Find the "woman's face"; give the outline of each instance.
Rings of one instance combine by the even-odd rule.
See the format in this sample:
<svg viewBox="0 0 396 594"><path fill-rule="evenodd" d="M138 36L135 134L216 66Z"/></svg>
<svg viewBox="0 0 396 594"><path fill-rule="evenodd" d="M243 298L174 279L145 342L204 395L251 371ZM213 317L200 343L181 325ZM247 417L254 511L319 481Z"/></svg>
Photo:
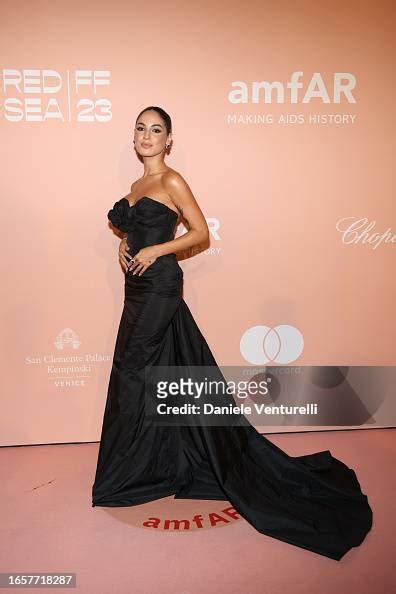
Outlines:
<svg viewBox="0 0 396 594"><path fill-rule="evenodd" d="M136 123L134 131L135 149L143 156L153 156L162 152L165 148L165 144L170 141L170 135L168 136L164 122L157 112L149 110L143 113L139 118Z"/></svg>

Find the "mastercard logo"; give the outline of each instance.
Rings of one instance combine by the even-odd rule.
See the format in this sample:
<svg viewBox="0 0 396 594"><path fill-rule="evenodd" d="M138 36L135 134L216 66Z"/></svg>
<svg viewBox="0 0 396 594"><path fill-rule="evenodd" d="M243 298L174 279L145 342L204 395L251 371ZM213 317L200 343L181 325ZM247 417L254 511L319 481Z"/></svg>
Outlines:
<svg viewBox="0 0 396 594"><path fill-rule="evenodd" d="M300 331L293 326L284 324L272 328L262 325L253 326L246 330L242 336L240 342L240 352L247 362L257 365L261 365L273 362L280 364L288 364L294 361L300 356L303 351L304 345L304 340Z"/></svg>

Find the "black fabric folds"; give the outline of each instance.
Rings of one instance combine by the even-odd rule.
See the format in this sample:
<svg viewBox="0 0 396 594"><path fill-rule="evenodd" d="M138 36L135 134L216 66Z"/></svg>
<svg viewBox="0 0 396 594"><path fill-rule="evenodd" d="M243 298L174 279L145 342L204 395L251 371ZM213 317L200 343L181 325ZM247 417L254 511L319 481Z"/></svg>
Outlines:
<svg viewBox="0 0 396 594"><path fill-rule="evenodd" d="M348 550L361 544L372 525L372 510L353 470L326 450L303 456L292 457L257 432L253 426L160 426L145 419L144 371L145 365L195 365L218 366L182 295L183 273L174 253L159 258L140 277L129 272L125 274L125 301L117 335L104 415L95 479L92 489L92 506L132 506L170 495L185 499L208 499L229 501L243 518L263 534L339 561ZM177 220L177 213L155 199L143 197L132 207L124 197L109 210L108 217L114 226L128 233L128 241L133 255L143 247L173 239Z"/></svg>

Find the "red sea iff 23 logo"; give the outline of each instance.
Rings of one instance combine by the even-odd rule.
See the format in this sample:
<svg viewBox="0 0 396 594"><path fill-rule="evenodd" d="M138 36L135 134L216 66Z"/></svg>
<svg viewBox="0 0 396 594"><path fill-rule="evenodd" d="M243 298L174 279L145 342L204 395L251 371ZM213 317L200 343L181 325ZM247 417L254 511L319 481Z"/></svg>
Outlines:
<svg viewBox="0 0 396 594"><path fill-rule="evenodd" d="M2 70L2 84L3 92L2 109L4 120L13 123L25 122L34 123L41 123L53 121L66 122L92 122L104 123L112 120L111 101L108 97L99 96L104 87L109 87L111 74L110 70L99 70L81 69L61 71L50 69L19 69L7 68Z"/></svg>

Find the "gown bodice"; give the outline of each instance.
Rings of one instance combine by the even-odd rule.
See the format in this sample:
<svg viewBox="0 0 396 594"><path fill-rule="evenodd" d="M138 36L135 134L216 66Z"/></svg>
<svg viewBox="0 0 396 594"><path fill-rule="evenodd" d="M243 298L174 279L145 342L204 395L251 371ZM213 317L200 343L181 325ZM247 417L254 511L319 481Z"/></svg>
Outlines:
<svg viewBox="0 0 396 594"><path fill-rule="evenodd" d="M130 256L135 256L142 248L174 240L179 215L173 210L163 203L147 196L143 196L136 201L134 205L130 205L128 199L124 197L115 203L107 215L113 226L126 233ZM174 296L180 297L182 293L183 271L178 263L176 253L172 252L158 257L144 272L141 276L133 275L130 271L125 274L125 295L127 300L132 295L138 293L147 295L154 294L165 297Z"/></svg>
<svg viewBox="0 0 396 594"><path fill-rule="evenodd" d="M108 213L108 218L115 227L128 234L128 243L135 253L140 249L147 246L169 241L173 239L178 218L178 214L162 202L153 199L147 196L143 196L142 198L138 199L134 205L130 205L128 199L125 197L116 202L113 207Z"/></svg>

